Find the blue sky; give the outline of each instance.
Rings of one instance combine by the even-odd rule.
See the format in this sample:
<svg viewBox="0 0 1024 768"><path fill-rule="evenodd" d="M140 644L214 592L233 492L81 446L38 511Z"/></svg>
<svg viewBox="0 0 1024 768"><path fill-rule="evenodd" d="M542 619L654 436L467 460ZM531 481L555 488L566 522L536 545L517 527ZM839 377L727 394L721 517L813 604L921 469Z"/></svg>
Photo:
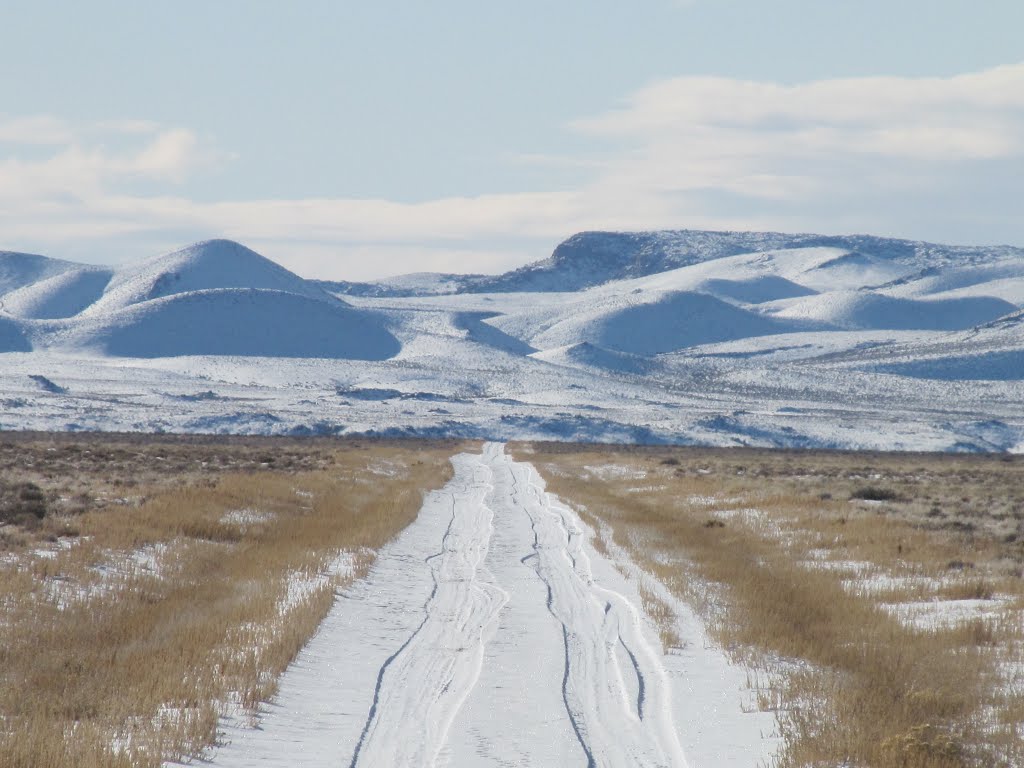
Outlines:
<svg viewBox="0 0 1024 768"><path fill-rule="evenodd" d="M40 2L5 7L0 82L0 247L94 262L125 262L212 236L232 236L307 276L357 279L418 270L497 271L546 256L558 241L580 229L690 227L874 233L951 242L1024 244L1018 179L1024 177L1024 5L1017 0L902 2L810 0L563 0L559 2L271 2L231 0L166 4Z"/></svg>

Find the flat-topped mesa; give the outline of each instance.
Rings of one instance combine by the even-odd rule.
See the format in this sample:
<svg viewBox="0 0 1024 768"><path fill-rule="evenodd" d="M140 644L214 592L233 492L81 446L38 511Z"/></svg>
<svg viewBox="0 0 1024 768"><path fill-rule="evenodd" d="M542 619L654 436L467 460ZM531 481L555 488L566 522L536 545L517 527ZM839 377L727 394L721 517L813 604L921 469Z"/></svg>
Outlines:
<svg viewBox="0 0 1024 768"><path fill-rule="evenodd" d="M647 232L611 232L591 231L575 234L557 246L551 257L498 276L475 280L467 290L475 292L548 291L573 291L619 279L635 278L729 256L799 248L834 248L876 260L896 263L908 267L908 272L952 265L963 266L1011 258L1024 259L1024 249L1007 246L952 246L865 235L833 235L687 230L666 230Z"/></svg>

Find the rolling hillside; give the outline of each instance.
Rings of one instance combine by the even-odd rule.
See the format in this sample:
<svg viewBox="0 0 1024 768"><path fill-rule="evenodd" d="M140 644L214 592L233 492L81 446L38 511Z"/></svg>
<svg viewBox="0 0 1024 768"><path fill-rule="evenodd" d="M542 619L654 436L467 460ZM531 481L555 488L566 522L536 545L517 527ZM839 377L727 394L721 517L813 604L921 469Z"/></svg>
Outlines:
<svg viewBox="0 0 1024 768"><path fill-rule="evenodd" d="M0 253L0 428L88 429L445 435L507 439L537 437L578 440L958 450L1024 450L1024 249L948 246L871 237L677 231L646 233L582 233L569 238L547 259L498 276L416 274L374 284L309 281L237 243L216 239L113 270L22 254Z"/></svg>

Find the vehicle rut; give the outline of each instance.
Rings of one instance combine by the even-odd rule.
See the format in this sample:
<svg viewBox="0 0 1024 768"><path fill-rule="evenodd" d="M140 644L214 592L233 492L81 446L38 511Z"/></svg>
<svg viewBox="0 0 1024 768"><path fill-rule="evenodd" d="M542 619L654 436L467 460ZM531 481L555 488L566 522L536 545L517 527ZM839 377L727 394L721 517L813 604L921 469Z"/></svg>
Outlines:
<svg viewBox="0 0 1024 768"><path fill-rule="evenodd" d="M543 583L546 605L538 600L535 610L550 612L564 650L560 679L525 680L515 696L529 695L530 685L559 685L563 716L579 744L577 754L589 768L685 768L686 762L673 722L668 680L659 653L645 637L639 612L626 597L595 582L586 548L586 530L576 514L544 491L542 480L532 465L514 462L498 444L487 444L481 456L459 455L453 460L457 474L444 491L451 505L451 517L438 551L426 559L435 583L426 603L422 623L380 668L369 714L350 767L427 767L443 763L448 732L480 677L486 657L493 663L505 649L487 649L510 595L496 581L486 563L495 526L517 526L532 532L532 550L508 562L508 553L495 554L493 564L506 574L511 565Z"/></svg>
<svg viewBox="0 0 1024 768"><path fill-rule="evenodd" d="M589 558L584 549L584 529L576 514L543 491L543 482L532 465L503 461L514 478L513 502L529 515L535 534L535 557L530 560L549 590L548 608L563 625L567 664L562 687L566 705L591 767L600 768L649 768L687 765L672 719L669 683L658 653L644 637L637 610L623 595L599 586L592 577ZM625 670L620 662L617 646L621 647L630 663ZM629 674L635 677L636 697L627 681Z"/></svg>
<svg viewBox="0 0 1024 768"><path fill-rule="evenodd" d="M456 478L448 485L453 513L439 552L428 559L435 585L426 605L424 619L417 630L381 669L368 719L350 766L424 767L433 765L444 743L449 726L479 675L486 637L508 595L492 582L483 564L491 534L493 513L484 502L490 488L491 470L476 457L462 455L455 458Z"/></svg>

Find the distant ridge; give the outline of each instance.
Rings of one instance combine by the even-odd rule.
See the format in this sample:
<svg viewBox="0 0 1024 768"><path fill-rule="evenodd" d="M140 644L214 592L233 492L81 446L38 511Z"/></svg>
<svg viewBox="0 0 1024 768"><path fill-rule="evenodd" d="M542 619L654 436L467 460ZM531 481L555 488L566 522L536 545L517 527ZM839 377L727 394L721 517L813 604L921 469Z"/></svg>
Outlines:
<svg viewBox="0 0 1024 768"><path fill-rule="evenodd" d="M546 260L497 276L417 273L366 285L308 281L237 242L212 239L113 270L20 254L0 254L0 429L136 430L577 440L915 450L1024 451L1024 248L947 246L866 236L679 231L638 233L583 232L566 240Z"/></svg>
<svg viewBox="0 0 1024 768"><path fill-rule="evenodd" d="M485 293L575 291L616 280L640 277L720 258L750 253L803 248L836 248L858 255L907 267L907 273L918 272L924 275L951 265L962 267L1002 259L1024 259L1024 248L1009 246L957 246L867 235L847 235L839 236L799 233L680 230L621 232L588 231L575 234L559 244L548 258L499 275L419 274L366 283L319 283L327 290L341 294L380 297L401 297L466 293Z"/></svg>

